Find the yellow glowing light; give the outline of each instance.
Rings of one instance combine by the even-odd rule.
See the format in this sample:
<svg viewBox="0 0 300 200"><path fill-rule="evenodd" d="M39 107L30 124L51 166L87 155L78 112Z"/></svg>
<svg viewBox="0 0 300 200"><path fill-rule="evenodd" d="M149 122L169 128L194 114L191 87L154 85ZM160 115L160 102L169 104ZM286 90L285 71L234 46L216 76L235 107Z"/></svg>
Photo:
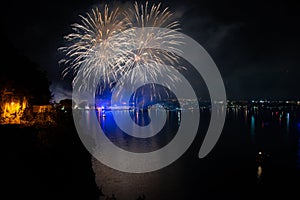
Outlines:
<svg viewBox="0 0 300 200"><path fill-rule="evenodd" d="M2 117L4 125L5 124L20 124L21 122L21 117L23 116L24 110L25 110L27 106L27 102L26 98L23 98L23 100L8 102L4 103L3 107L2 107L3 112L1 117Z"/></svg>
<svg viewBox="0 0 300 200"><path fill-rule="evenodd" d="M257 178L261 178L262 174L262 168L259 164L257 171Z"/></svg>

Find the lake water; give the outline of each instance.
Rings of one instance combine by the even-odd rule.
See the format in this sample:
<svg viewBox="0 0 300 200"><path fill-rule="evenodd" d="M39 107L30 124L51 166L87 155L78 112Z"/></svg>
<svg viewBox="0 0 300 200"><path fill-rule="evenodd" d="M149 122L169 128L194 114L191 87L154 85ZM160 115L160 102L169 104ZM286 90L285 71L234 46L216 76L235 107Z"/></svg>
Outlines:
<svg viewBox="0 0 300 200"><path fill-rule="evenodd" d="M119 200L134 200L140 195L144 194L147 200L168 199L240 199L281 198L288 199L297 193L300 177L300 124L299 109L295 108L262 108L264 109L236 107L227 109L226 122L220 138L213 150L204 159L199 159L197 156L208 126L210 118L209 109L200 110L201 118L197 136L188 150L176 161L170 165L158 171L140 174L136 174L121 172L108 167L92 157L92 165L97 185L108 196L114 194ZM161 148L174 138L180 122L180 111L173 111L168 114L167 121L162 133L157 137L146 140L131 138L127 136L119 136L123 134L116 126L109 113L104 117L99 117L100 125L106 130L107 135L114 144L128 150L135 152L146 152ZM192 116L194 112L199 112L199 110L187 111ZM144 118L140 123L147 123L148 118ZM259 159L260 155L264 159Z"/></svg>

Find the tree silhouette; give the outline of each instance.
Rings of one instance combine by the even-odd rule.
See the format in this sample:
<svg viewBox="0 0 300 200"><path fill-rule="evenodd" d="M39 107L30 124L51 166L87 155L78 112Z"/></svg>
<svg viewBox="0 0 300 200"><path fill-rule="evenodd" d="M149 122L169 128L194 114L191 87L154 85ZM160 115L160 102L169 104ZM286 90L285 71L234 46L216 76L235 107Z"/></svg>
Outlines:
<svg viewBox="0 0 300 200"><path fill-rule="evenodd" d="M35 105L48 104L51 99L51 93L49 89L50 82L47 78L46 72L41 71L38 65L25 56L20 55L6 37L1 34L1 38L6 42L3 42L2 47L5 51L0 54L1 61L0 80L0 91L5 89L13 91L14 93L26 95L28 99L30 105Z"/></svg>

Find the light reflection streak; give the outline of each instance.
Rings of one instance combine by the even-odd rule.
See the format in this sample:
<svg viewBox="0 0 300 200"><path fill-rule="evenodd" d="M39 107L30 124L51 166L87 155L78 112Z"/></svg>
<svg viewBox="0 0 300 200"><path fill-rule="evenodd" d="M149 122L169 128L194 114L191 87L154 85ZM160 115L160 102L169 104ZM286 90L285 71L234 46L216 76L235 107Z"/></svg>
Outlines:
<svg viewBox="0 0 300 200"><path fill-rule="evenodd" d="M262 167L260 164L257 169L257 183L260 183L262 178Z"/></svg>
<svg viewBox="0 0 300 200"><path fill-rule="evenodd" d="M251 117L251 138L254 143L255 135L255 117L253 114Z"/></svg>
<svg viewBox="0 0 300 200"><path fill-rule="evenodd" d="M288 113L287 112L286 121L287 119L286 124L286 129L287 133L289 133L290 127L290 114Z"/></svg>
<svg viewBox="0 0 300 200"><path fill-rule="evenodd" d="M246 108L244 112L245 118L245 124L247 124L248 120L248 110Z"/></svg>

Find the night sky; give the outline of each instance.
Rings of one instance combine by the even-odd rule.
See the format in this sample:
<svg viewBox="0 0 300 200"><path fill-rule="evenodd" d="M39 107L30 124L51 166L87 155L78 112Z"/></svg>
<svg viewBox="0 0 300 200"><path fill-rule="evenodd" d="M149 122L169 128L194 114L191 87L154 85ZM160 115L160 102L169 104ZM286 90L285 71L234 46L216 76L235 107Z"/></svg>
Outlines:
<svg viewBox="0 0 300 200"><path fill-rule="evenodd" d="M163 1L163 7L168 6L180 20L182 31L200 43L209 53L219 68L225 84L228 99L243 99L247 100L256 99L285 100L291 99L300 100L299 84L300 66L300 27L300 6L295 3L284 1L277 2L273 1L266 2L252 1L239 1L196 0L172 1ZM86 0L74 0L70 1L62 0L40 1L15 1L11 0L1 4L1 32L6 42L13 46L17 51L39 65L41 70L46 71L49 79L52 83L51 90L54 94L57 101L64 98L70 98L71 91L70 78L63 80L61 74L62 68L57 64L63 55L56 50L65 44L63 36L71 31L70 24L80 21L78 15L89 11L96 6L103 5L106 1ZM129 1L116 1L115 4L127 5ZM148 1L157 3L159 1Z"/></svg>

